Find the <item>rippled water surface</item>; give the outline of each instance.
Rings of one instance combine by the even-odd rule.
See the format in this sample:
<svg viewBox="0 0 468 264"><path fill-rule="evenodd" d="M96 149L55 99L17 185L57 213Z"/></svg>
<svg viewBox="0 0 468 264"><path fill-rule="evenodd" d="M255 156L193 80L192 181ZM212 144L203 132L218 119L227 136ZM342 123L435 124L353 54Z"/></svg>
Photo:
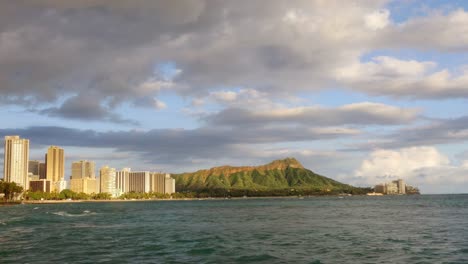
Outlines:
<svg viewBox="0 0 468 264"><path fill-rule="evenodd" d="M185 201L127 202L24 205L0 207L0 263L468 263L468 195L422 195L418 196L373 197L331 197L260 199Z"/></svg>

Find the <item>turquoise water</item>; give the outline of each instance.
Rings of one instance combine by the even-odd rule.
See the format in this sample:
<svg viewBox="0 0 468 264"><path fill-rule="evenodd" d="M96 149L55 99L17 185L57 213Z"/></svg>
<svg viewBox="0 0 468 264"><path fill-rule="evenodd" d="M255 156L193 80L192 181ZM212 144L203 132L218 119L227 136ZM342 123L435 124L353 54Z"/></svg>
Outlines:
<svg viewBox="0 0 468 264"><path fill-rule="evenodd" d="M0 207L0 263L468 263L468 195L422 195L418 196L373 197L315 197L302 199L294 198L226 200L87 203L36 205L24 205Z"/></svg>

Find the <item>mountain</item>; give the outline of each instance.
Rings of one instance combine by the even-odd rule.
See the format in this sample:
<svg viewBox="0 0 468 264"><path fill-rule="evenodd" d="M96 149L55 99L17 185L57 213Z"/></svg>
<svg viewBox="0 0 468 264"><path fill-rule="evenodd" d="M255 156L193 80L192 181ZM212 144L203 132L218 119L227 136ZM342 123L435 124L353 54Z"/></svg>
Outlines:
<svg viewBox="0 0 468 264"><path fill-rule="evenodd" d="M313 190L316 192L352 192L360 189L317 174L310 170L304 168L301 163L294 158L288 158L280 160L276 160L270 163L259 166L244 166L240 167L226 166L216 167L191 173L172 174L176 181L176 190L181 191L222 190L251 190L260 191L283 190L297 189L302 190Z"/></svg>

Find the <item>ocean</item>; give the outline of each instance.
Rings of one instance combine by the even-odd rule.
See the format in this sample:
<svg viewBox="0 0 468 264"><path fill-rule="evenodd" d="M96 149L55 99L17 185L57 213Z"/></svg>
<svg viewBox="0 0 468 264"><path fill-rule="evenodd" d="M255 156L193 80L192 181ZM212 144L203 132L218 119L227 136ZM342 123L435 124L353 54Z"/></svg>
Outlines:
<svg viewBox="0 0 468 264"><path fill-rule="evenodd" d="M468 195L416 195L373 197L361 196L345 197L257 198L222 200L162 201L47 204L34 204L0 207L0 263L321 263L468 263Z"/></svg>

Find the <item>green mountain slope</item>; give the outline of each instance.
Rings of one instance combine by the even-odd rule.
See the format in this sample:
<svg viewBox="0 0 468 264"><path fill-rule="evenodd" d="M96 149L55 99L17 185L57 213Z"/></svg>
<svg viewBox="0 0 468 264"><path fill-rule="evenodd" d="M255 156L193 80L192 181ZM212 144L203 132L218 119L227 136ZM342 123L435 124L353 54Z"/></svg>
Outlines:
<svg viewBox="0 0 468 264"><path fill-rule="evenodd" d="M176 179L176 189L179 191L190 191L211 190L215 189L220 190L257 190L262 191L292 189L290 188L301 189L314 190L322 192L348 192L354 189L359 189L317 174L305 168L294 158L289 158L281 160L277 160L265 165L253 167L237 167L225 166L212 168L191 173L175 174L171 175Z"/></svg>

